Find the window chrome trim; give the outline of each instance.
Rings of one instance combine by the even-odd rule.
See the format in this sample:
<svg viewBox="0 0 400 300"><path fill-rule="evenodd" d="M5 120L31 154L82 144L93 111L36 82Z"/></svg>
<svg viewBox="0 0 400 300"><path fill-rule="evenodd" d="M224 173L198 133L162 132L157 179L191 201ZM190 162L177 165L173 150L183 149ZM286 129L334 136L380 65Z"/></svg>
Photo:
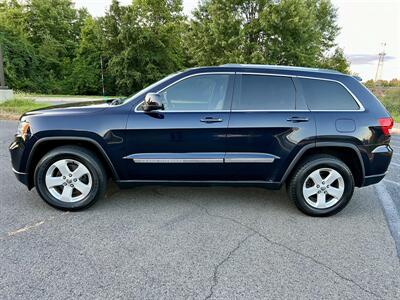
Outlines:
<svg viewBox="0 0 400 300"><path fill-rule="evenodd" d="M281 77L300 78L317 80L328 81L334 82L339 84L346 89L346 90L358 104L359 108L358 110L295 110L297 109L291 110L168 110L170 111L157 110L151 111L154 113L188 113L192 112L203 113L211 113L234 112L364 112L365 108L361 102L348 87L341 82L337 80L318 77L304 76L299 75L279 74L270 73L248 72L207 72L201 73L191 74L180 79L174 82L160 90L155 93L159 93L183 80L193 77L197 76L206 75L247 75L251 75L272 76ZM144 101L137 104L134 110L137 113L147 113L144 111L138 110L138 107L144 103Z"/></svg>
<svg viewBox="0 0 400 300"><path fill-rule="evenodd" d="M207 75L235 75L235 72L225 72L221 71L223 72L211 72L199 73L191 74L180 79L157 91L156 93L160 93L172 86L177 84L182 81L189 78L198 76ZM167 110L169 111L161 110L154 110L153 113L166 113L195 112L200 112L198 113L205 112L209 113L211 112L215 113L222 112L230 112L230 110ZM138 113L147 113L147 112L139 110L138 109L144 102L145 101L141 101L140 103L136 105L134 111Z"/></svg>
<svg viewBox="0 0 400 300"><path fill-rule="evenodd" d="M241 75L253 75L274 76L282 77L301 78L308 79L334 82L339 84L346 89L347 92L352 96L353 100L355 100L359 107L359 109L357 110L311 110L311 109L308 111L315 112L361 112L365 111L365 109L361 102L348 87L341 82L337 80L318 77L305 76L299 75L277 74L266 73L252 72L236 72L236 74ZM297 110L293 110L291 111L298 112L298 110ZM264 110L267 111L275 111L273 110Z"/></svg>

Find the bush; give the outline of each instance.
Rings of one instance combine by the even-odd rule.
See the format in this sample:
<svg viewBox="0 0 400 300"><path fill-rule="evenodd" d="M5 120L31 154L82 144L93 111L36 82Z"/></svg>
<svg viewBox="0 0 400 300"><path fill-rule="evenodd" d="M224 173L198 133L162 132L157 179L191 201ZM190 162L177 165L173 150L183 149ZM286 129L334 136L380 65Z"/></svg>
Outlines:
<svg viewBox="0 0 400 300"><path fill-rule="evenodd" d="M396 121L396 122L400 122L400 88L389 88L384 92L384 96L380 98L381 101L392 116Z"/></svg>

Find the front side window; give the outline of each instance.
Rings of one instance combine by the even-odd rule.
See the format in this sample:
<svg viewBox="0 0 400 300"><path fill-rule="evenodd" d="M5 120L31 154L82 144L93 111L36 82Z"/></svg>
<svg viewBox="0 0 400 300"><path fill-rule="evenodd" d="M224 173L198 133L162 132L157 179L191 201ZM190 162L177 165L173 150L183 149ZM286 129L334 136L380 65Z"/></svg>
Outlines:
<svg viewBox="0 0 400 300"><path fill-rule="evenodd" d="M292 80L290 77L278 76L256 75L242 75L236 90L235 91L235 96L232 108L234 110L295 110L295 88Z"/></svg>
<svg viewBox="0 0 400 300"><path fill-rule="evenodd" d="M220 74L211 74L209 75L199 75L184 79L160 92L160 94L164 107L164 111L213 111L226 109L227 102L226 101L230 75Z"/></svg>
<svg viewBox="0 0 400 300"><path fill-rule="evenodd" d="M304 97L310 110L357 110L360 108L359 106L351 94L340 84L336 82L325 80L298 78L302 88Z"/></svg>

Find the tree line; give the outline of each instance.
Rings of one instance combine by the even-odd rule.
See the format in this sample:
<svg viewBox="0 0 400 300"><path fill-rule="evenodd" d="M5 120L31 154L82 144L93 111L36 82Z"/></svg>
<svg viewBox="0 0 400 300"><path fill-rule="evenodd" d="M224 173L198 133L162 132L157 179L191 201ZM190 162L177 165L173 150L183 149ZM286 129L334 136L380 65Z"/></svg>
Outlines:
<svg viewBox="0 0 400 300"><path fill-rule="evenodd" d="M6 80L9 86L17 90L40 93L65 94L102 94L102 73L106 95L128 95L171 73L190 67L231 63L274 64L329 68L347 72L348 64L341 49L334 42L339 32L336 10L329 0L201 0L190 17L184 14L181 0L133 0L129 6L122 6L118 1L113 0L103 17L93 18L86 9L76 9L71 0L0 0L0 43L3 47Z"/></svg>

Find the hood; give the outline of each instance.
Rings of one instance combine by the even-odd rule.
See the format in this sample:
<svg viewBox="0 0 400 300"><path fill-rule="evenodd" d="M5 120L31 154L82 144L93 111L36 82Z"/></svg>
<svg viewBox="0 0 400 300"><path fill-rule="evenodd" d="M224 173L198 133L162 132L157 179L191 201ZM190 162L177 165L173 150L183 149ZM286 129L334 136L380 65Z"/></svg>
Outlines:
<svg viewBox="0 0 400 300"><path fill-rule="evenodd" d="M49 115L65 114L94 113L101 111L105 109L110 106L113 99L105 100L88 101L72 103L56 105L50 106L43 108L30 111L24 114L23 116L27 116L42 115L44 114Z"/></svg>

